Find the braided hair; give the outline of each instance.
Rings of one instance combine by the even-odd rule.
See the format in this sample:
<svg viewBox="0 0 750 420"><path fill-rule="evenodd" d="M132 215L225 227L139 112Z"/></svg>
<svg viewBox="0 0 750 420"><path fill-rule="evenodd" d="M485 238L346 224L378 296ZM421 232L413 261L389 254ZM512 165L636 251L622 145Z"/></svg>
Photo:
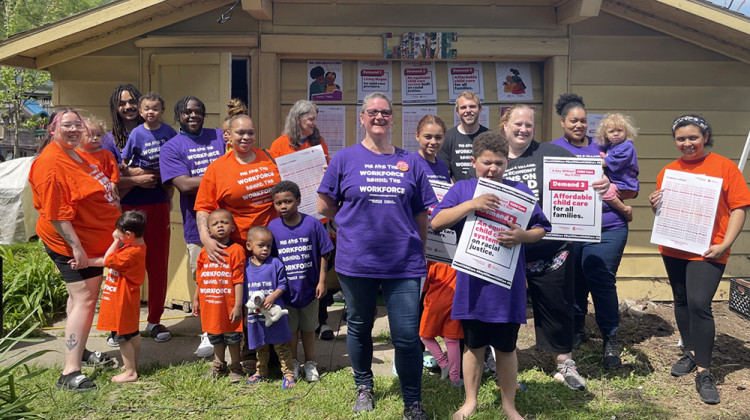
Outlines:
<svg viewBox="0 0 750 420"><path fill-rule="evenodd" d="M112 120L112 133L117 147L121 149L124 148L128 138L128 133L120 115L118 111L120 99L123 92L129 92L132 98L138 103L141 95L138 89L131 84L120 84L114 90L110 98L110 108ZM144 123L144 119L139 114L137 118L138 124Z"/></svg>

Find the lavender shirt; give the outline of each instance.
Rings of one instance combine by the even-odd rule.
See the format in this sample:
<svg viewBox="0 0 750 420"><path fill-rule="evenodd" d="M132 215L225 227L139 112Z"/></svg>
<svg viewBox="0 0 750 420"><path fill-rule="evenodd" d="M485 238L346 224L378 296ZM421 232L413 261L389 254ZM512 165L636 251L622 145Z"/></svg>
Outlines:
<svg viewBox="0 0 750 420"><path fill-rule="evenodd" d="M607 165L605 170L611 181L621 190L639 191L640 188L638 179L639 169L636 151L632 140L627 140L616 145L609 144L601 149L608 155L603 159Z"/></svg>
<svg viewBox="0 0 750 420"><path fill-rule="evenodd" d="M590 138L586 137L588 144L582 147L578 147L571 144L563 137L562 137L551 142L553 144L560 146L569 151L578 157L592 157L601 158L599 146ZM606 202L602 201L602 231L613 230L627 226L627 222L622 214L610 207Z"/></svg>
<svg viewBox="0 0 750 420"><path fill-rule="evenodd" d="M259 266L255 266L250 260L247 261L245 273L245 302L252 293L259 290L264 292L267 296L279 288L288 293L288 285L283 263L278 258L271 256ZM265 344L272 344L285 343L291 341L291 335L287 315L285 315L268 327L265 326L265 315L248 312L247 321L247 340L249 349L256 349ZM283 297L279 297L274 303L285 309L285 305Z"/></svg>
<svg viewBox="0 0 750 420"><path fill-rule="evenodd" d="M444 161L437 159L435 163L431 163L419 154L415 153L418 157L418 161L421 165L427 176L428 180L432 180L444 182L451 183L450 171Z"/></svg>
<svg viewBox="0 0 750 420"><path fill-rule="evenodd" d="M423 245L414 215L427 209L438 202L419 161L419 156L395 147L395 154L376 154L359 143L339 151L331 161L322 180L318 193L327 195L341 205L335 219L339 226L337 240L336 271L344 275L377 278L411 278L427 276Z"/></svg>
<svg viewBox="0 0 750 420"><path fill-rule="evenodd" d="M312 302L315 298L315 291L320 279L320 268L321 257L334 249L329 236L321 222L315 218L301 213L302 219L296 226L287 226L280 217L269 222L268 228L272 231L276 248L280 258L284 263L290 292L284 295L284 299L287 305L299 309L303 308Z"/></svg>
<svg viewBox="0 0 750 420"><path fill-rule="evenodd" d="M175 129L166 124L162 124L158 130L148 130L142 123L130 133L126 144L121 153L122 161L129 162L127 166L159 171L159 159L161 146L176 135ZM169 202L169 197L160 184L153 188L142 188L137 186L132 189L122 198L121 203L127 205L142 205Z"/></svg>
<svg viewBox="0 0 750 420"><path fill-rule="evenodd" d="M162 146L160 154L160 167L162 183L167 184L171 183L174 178L184 175L191 177L202 177L209 164L224 154L226 146L222 136L222 129L203 129L199 136L190 136L184 133L178 134ZM183 221L184 238L187 243L200 243L200 238L195 217L196 213L194 209L196 194L180 194L180 204Z"/></svg>
<svg viewBox="0 0 750 420"><path fill-rule="evenodd" d="M468 319L491 323L526 323L526 277L524 245L523 244L510 290L506 288L459 271L457 273L456 284L451 315L451 319ZM478 182L476 179L459 181L448 191L439 205L433 210L432 218L444 209L451 208L472 199ZM551 225L537 203L532 213L528 228L541 227L547 231L551 231ZM533 194L529 188L521 182L503 180L503 184L512 187L529 194ZM462 219L451 228L460 236L466 219Z"/></svg>
<svg viewBox="0 0 750 420"><path fill-rule="evenodd" d="M121 153L115 142L112 132L113 131L109 131L103 136L102 141L102 148L111 152L116 160L118 165L122 163Z"/></svg>

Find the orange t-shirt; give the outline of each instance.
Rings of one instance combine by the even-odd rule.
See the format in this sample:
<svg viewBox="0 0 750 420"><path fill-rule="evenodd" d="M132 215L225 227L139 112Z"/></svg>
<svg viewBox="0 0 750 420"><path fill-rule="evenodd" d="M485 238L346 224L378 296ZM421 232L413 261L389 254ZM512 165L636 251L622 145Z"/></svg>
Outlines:
<svg viewBox="0 0 750 420"><path fill-rule="evenodd" d="M711 153L703 159L694 163L678 159L662 169L657 178L657 189L661 189L664 173L668 169L697 174L702 174L723 179L711 241L711 245L722 243L728 226L729 217L732 210L750 205L750 191L742 174L734 162L715 153ZM726 264L730 253L726 252L721 259L708 260L699 255L659 245L659 250L663 255L688 260L704 260Z"/></svg>
<svg viewBox="0 0 750 420"><path fill-rule="evenodd" d="M104 149L94 152L81 151L81 155L90 163L98 165L102 171L109 179L112 183L118 183L120 179L120 169L112 153L109 150Z"/></svg>
<svg viewBox="0 0 750 420"><path fill-rule="evenodd" d="M285 134L283 134L275 140L270 147L269 152L274 158L287 155L292 153L312 147L308 142L303 142L297 150L290 145L289 137ZM327 163L330 161L328 150L328 148L322 136L320 145L322 146Z"/></svg>
<svg viewBox="0 0 750 420"><path fill-rule="evenodd" d="M121 213L117 208L110 181L97 165L90 163L83 158L83 152L76 151L83 162L78 162L69 157L55 142L49 144L33 162L29 175L29 181L33 194L33 204L40 214L35 231L45 244L58 254L72 256L72 249L53 227L50 221L70 221L84 249L91 259L103 256L111 243L115 224Z"/></svg>
<svg viewBox="0 0 750 420"><path fill-rule="evenodd" d="M424 289L425 293L424 304L419 333L420 337L433 338L439 336L445 338L460 339L464 337L460 321L451 319L451 313L455 289L456 277L456 270L446 264L434 262L428 262L428 274L426 278Z"/></svg>
<svg viewBox="0 0 750 420"><path fill-rule="evenodd" d="M198 290L202 331L212 334L219 334L242 331L242 317L235 322L230 322L229 318L237 299L243 300L243 295L236 296L234 285L243 283L246 260L244 247L235 242L223 250L228 254L225 264L209 262L205 249L201 250L197 260L196 281Z"/></svg>
<svg viewBox="0 0 750 420"><path fill-rule="evenodd" d="M146 245L129 246L124 245L105 258L105 266L109 268L102 293L97 329L105 331L116 331L120 336L138 331L140 314L140 286L144 283L145 271Z"/></svg>
<svg viewBox="0 0 750 420"><path fill-rule="evenodd" d="M228 210L233 216L237 227L231 238L234 242L244 244L248 229L253 226L260 225L266 226L268 222L278 216L272 202L271 188L281 180L277 166L265 152L259 149L253 149L257 158L252 162L247 164L242 164L236 159L233 151L218 158L208 166L204 174L196 198L194 210L209 212L220 208Z"/></svg>

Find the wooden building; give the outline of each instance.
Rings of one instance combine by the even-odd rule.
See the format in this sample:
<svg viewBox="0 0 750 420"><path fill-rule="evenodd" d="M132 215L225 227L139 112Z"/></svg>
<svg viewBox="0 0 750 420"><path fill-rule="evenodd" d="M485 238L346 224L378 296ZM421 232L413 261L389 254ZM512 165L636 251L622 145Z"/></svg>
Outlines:
<svg viewBox="0 0 750 420"><path fill-rule="evenodd" d="M673 118L684 113L701 113L714 126L716 153L738 160L750 125L750 18L699 0L378 0L147 0L120 0L12 37L0 43L0 64L50 71L54 82L53 103L57 106L72 106L109 120L108 97L117 83L132 82L143 92L153 90L165 97L169 110L178 98L189 94L201 98L208 107L206 127L220 126L229 97L246 96L258 130L260 147L267 147L281 133L283 120L291 103L306 96L309 82L307 60L343 60L343 100L331 104L346 106L346 145L356 142L357 61L383 59L383 32L455 32L457 60L482 62L486 92L484 108L494 129L501 107L511 103L498 101L494 62L530 62L534 99L526 102L536 107L537 141L549 141L563 135L552 105L561 93L574 92L584 97L589 113L622 112L634 116L641 132L636 142L640 163L641 196L634 201L635 218L617 280L622 298L672 299L658 249L649 242L653 216L645 198L654 189L657 171L679 155L668 132ZM172 212L171 288L187 283L188 271L184 257L179 212ZM737 240L725 276L750 275L750 234L745 233ZM438 114L449 123L454 120L447 85L447 60L436 60ZM396 77L393 92L396 116L392 142L400 146L401 89ZM727 287L723 284L717 298L727 298ZM392 63L396 74L402 61ZM168 111L164 121L173 122Z"/></svg>

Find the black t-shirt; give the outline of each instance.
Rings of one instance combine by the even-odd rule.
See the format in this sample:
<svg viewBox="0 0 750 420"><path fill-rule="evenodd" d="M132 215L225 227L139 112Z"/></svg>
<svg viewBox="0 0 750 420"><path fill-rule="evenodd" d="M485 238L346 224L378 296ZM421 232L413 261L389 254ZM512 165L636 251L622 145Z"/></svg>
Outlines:
<svg viewBox="0 0 750 420"><path fill-rule="evenodd" d="M454 182L471 179L476 177L475 171L471 164L472 148L473 139L480 134L489 130L488 128L480 125L478 130L474 133L469 135L464 134L459 131L457 126L447 131L444 143L437 157L445 163L448 167L452 178Z"/></svg>

